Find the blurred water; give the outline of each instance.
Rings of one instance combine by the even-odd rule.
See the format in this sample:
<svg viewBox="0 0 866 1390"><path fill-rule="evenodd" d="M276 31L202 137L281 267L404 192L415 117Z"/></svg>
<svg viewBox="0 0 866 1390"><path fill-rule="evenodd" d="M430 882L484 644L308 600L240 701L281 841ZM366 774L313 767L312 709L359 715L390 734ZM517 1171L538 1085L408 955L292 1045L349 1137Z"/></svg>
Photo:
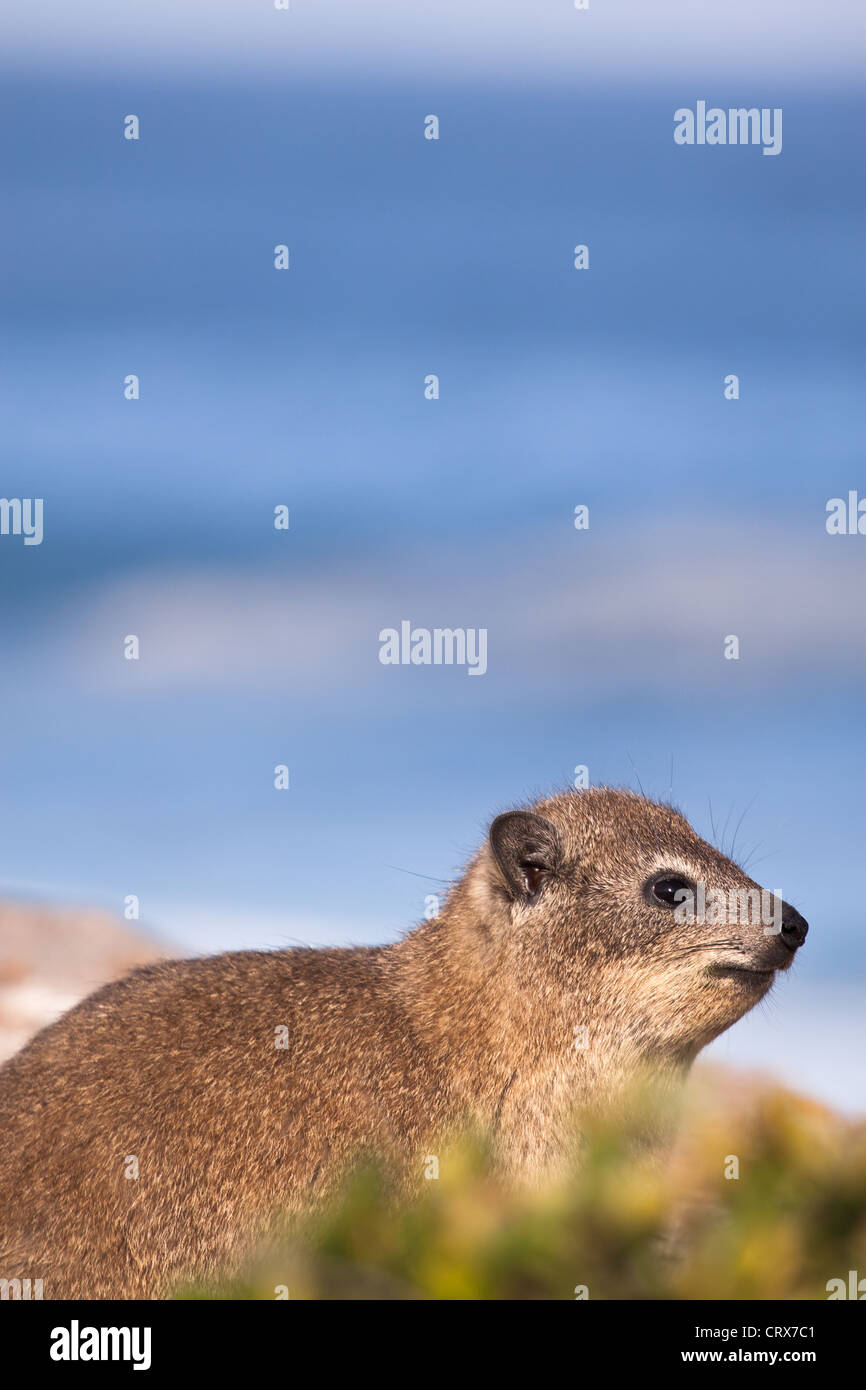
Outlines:
<svg viewBox="0 0 866 1390"><path fill-rule="evenodd" d="M804 91L791 76L761 87L761 105L783 106L785 151L682 149L673 145L673 110L692 98L680 78L645 88L443 82L211 81L6 74L0 96L8 203L6 220L2 495L45 497L45 544L0 541L1 675L8 736L0 741L0 872L6 888L116 905L138 892L144 917L197 947L391 937L421 914L434 884L412 875L450 876L499 810L589 764L593 780L634 781L633 760L648 791L674 795L702 831L710 833L708 799L729 829L756 794L742 829L771 855L764 871L814 922L800 973L847 979L863 963L861 872L864 833L863 627L854 600L860 537L828 541L824 505L853 486L862 491L862 102L845 92ZM639 633L640 580L635 581L635 620L617 650L589 647L586 660L611 663L600 683L578 680L579 655L563 661L569 630L553 624L523 673L518 659L467 682L462 672L413 671L414 685L376 666L377 628L417 614L402 610L424 585L432 622L509 626L509 605L524 592L541 625L573 540L572 507L588 503L611 574L621 565L618 548L657 535L660 557L673 564L685 534L687 596L700 571L701 537L732 574L757 555L802 555L822 567L821 607L809 620L829 644L816 656L784 605L791 572L770 561L751 603L786 615L784 678L739 686L696 671L679 648L686 612L627 657ZM255 577L307 609L310 636L345 614L348 632L368 630L370 668L352 658L318 666L279 618L257 637L251 679L235 687L241 619L228 621L219 586ZM173 677L149 685L120 660L120 639L150 618L141 677L171 620L171 597L146 606L168 574L225 657L192 683ZM276 536L269 521L276 502L293 512L289 536ZM122 116L141 115L142 141L121 139ZM272 790L272 766L286 761L292 792ZM273 270L273 246L291 246L292 270ZM442 139L423 140L423 116L440 114ZM590 245L591 270L572 269L572 247ZM741 399L727 402L721 384L729 371L742 383ZM141 400L122 398L124 376L141 375ZM103 678L99 652L118 655L114 684ZM441 399L424 399L424 377L440 375ZM721 103L751 104L735 83Z"/></svg>

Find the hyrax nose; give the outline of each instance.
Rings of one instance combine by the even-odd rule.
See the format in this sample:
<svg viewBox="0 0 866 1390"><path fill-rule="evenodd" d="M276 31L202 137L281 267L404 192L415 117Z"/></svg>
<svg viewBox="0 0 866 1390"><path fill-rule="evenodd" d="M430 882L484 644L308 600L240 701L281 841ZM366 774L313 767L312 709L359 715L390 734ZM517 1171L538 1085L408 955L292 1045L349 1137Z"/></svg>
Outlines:
<svg viewBox="0 0 866 1390"><path fill-rule="evenodd" d="M789 904L784 903L782 913L781 940L792 951L797 950L803 943L808 931L808 924L801 914Z"/></svg>

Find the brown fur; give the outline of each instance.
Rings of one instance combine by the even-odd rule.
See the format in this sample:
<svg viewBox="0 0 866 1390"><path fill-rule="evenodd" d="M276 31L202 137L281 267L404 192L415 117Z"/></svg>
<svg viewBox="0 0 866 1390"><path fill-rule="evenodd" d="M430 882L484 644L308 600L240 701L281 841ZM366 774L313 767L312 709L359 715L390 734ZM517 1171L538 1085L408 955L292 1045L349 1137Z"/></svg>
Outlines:
<svg viewBox="0 0 866 1390"><path fill-rule="evenodd" d="M673 1082L684 1075L698 1051L766 994L774 975L735 971L731 965L785 969L795 948L755 927L673 926L664 909L648 904L642 886L657 869L678 870L722 889L756 886L735 864L697 836L678 812L629 793L596 788L539 802L532 817L501 819L438 915L396 944L376 949L252 951L147 966L90 996L37 1036L0 1070L0 1278L43 1278L46 1297L155 1297L181 1276L209 1278L239 1262L273 1213L303 1210L332 1187L348 1164L364 1151L383 1151L419 1177L425 1155L464 1122L494 1134L499 1163L517 1177L543 1173L570 1149L574 1107L612 1104L638 1069L648 1064ZM275 1028L289 1027L289 1048L275 1047ZM124 1177L125 1158L138 1157L139 1178ZM585 1046L574 1047L577 1027L585 1027Z"/></svg>

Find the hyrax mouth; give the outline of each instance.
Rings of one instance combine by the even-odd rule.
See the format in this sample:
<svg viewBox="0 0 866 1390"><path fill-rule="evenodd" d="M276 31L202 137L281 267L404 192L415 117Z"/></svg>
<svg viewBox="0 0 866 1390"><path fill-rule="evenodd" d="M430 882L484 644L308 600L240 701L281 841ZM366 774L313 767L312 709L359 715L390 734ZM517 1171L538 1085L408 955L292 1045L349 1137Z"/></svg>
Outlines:
<svg viewBox="0 0 866 1390"><path fill-rule="evenodd" d="M750 965L739 963L719 963L708 967L708 973L716 977L735 975L760 977L769 979L775 976L778 967L770 967Z"/></svg>

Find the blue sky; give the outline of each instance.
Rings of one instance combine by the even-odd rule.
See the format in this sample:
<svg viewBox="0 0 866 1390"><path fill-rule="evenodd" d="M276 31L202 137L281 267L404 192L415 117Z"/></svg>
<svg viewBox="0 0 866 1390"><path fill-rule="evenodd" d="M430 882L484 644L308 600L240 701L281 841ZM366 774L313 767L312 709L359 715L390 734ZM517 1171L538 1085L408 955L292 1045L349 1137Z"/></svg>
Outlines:
<svg viewBox="0 0 866 1390"><path fill-rule="evenodd" d="M703 834L742 822L737 850L756 849L754 873L800 906L814 928L801 958L768 1006L719 1043L724 1056L773 1069L850 1107L866 1105L856 1054L863 1005L864 538L826 535L825 501L859 487L863 496L862 100L854 94L854 7L724 7L620 7L502 6L411 8L302 5L285 15L240 6L82 7L13 8L0 113L10 141L3 363L5 446L1 495L45 497L45 543L0 540L1 695L10 736L0 743L0 874L5 892L115 907L138 893L144 923L192 949L390 939L422 914L425 894L461 867L496 811L568 781L578 763L594 780L669 791ZM784 108L784 150L676 148L672 112L697 100ZM380 666L377 632L406 618L419 625L488 627L489 672ZM142 661L122 661L125 633L141 635ZM141 116L141 142L120 138L127 112ZM740 634L741 661L722 660L722 637ZM289 243L293 269L274 272L273 246ZM273 766L290 765L291 792L273 791ZM571 269L575 243L590 245L590 271ZM141 400L122 399L126 373L141 375ZM291 531L274 533L272 509L290 506ZM573 530L575 504L591 506L590 531ZM726 373L741 376L741 400L723 399ZM441 140L422 139L427 113L440 115ZM441 379L440 400L423 399L428 372ZM282 48L272 25L295 25Z"/></svg>

